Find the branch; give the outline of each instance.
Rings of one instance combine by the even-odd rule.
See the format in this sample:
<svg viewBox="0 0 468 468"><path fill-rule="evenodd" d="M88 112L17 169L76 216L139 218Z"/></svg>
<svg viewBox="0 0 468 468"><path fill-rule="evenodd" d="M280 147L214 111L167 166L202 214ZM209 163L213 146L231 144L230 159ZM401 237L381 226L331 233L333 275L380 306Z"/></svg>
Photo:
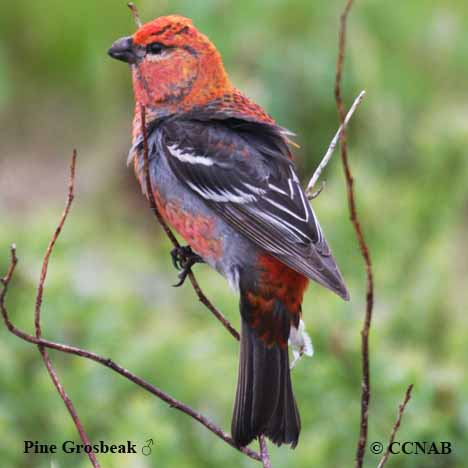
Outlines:
<svg viewBox="0 0 468 468"><path fill-rule="evenodd" d="M11 252L11 257L9 269L5 277L1 279L2 289L0 296L0 310L5 324L10 332L23 340L36 345L41 348L47 348L74 355L91 360L111 369L167 403L172 407L186 414L199 422L216 435L230 445L251 458L258 461L263 461L260 455L247 447L237 447L231 437L209 419L202 415L183 403L173 398L155 386L137 376L108 358L103 357L95 353L79 348L59 343L54 342L29 334L15 326L11 321L5 302L9 284L10 284L17 262L16 249L12 245ZM81 423L72 405L70 400L59 383L55 371L48 368L50 374L76 425L80 435L84 434ZM95 460L94 453L88 454L94 467L99 467L99 463ZM85 435L82 443L89 444L90 442Z"/></svg>
<svg viewBox="0 0 468 468"><path fill-rule="evenodd" d="M272 468L272 466L268 451L268 448L264 435L260 435L259 438L259 442L261 459L263 466L263 468Z"/></svg>
<svg viewBox="0 0 468 468"><path fill-rule="evenodd" d="M72 154L72 158L70 168L70 172L68 194L66 204L58 225L49 243L44 256L40 278L35 303L35 325L36 335L39 339L42 333L40 324L41 316L41 310L43 295L44 284L47 276L48 267L50 256L57 240L61 232L70 210L74 197L74 188L75 172L77 153L76 148Z"/></svg>
<svg viewBox="0 0 468 468"><path fill-rule="evenodd" d="M313 199L321 192L322 187L317 194L312 193L314 188L323 171L329 162L333 154L339 139L347 126L351 118L359 104L361 103L367 91L363 90L356 98L351 107L344 121L340 126L337 132L331 142L328 148L326 153L323 158L310 180L307 186L306 190L306 194L309 199Z"/></svg>
<svg viewBox="0 0 468 468"><path fill-rule="evenodd" d="M140 28L142 26L142 22L138 11L136 6L133 2L129 2L127 5L131 11L133 17L137 28Z"/></svg>
<svg viewBox="0 0 468 468"><path fill-rule="evenodd" d="M36 296L35 309L35 330L37 338L41 338L42 333L40 320L41 318L41 311L44 286L47 275L49 260L57 240L61 232L70 210L74 197L74 189L75 171L77 154L76 150L73 150L70 168L70 173L68 193L66 204L58 225L47 248L44 256L40 278ZM70 398L63 387L53 366L47 351L43 346L38 345L38 349L52 381L55 387L71 416L84 445L90 445L90 442L79 417ZM87 455L93 467L99 468L100 466L94 454L91 450Z"/></svg>
<svg viewBox="0 0 468 468"><path fill-rule="evenodd" d="M140 110L141 130L143 138L144 165L145 185L147 197L152 211L175 249L181 247L177 239L163 218L157 206L152 189L149 170L149 157L148 138L146 124L146 110L144 106L140 106ZM229 332L235 339L239 341L240 337L239 333L231 324L225 316L212 304L202 290L192 271L189 271L188 276L194 290L198 297L200 302L207 307Z"/></svg>
<svg viewBox="0 0 468 468"><path fill-rule="evenodd" d="M413 388L413 384L408 386L403 403L399 407L397 419L392 429L389 442L385 452L380 462L379 463L377 468L383 468L388 460L390 454L390 450L391 446L395 439L396 434L401 424L401 421L407 405L411 397L412 392Z"/></svg>
<svg viewBox="0 0 468 468"><path fill-rule="evenodd" d="M41 317L41 310L44 286L47 274L49 260L56 242L61 232L69 212L74 196L74 185L76 158L77 154L74 149L70 167L70 175L67 202L59 223L46 250L43 260L41 273L37 291L34 316L36 340L40 341L42 333L40 321ZM36 343L47 370L55 387L71 416L84 445L91 445L89 440L72 402L61 383L46 350L42 345ZM11 248L11 259L9 269L6 276L2 280L2 292L0 296L0 306L2 315L9 330L13 332L14 327L8 318L5 302L6 294L15 269L18 261L16 254L16 248L14 244ZM93 451L86 454L94 468L99 468L100 466Z"/></svg>
<svg viewBox="0 0 468 468"><path fill-rule="evenodd" d="M335 89L335 99L340 121L343 126L343 130L340 137L342 162L344 170L347 188L347 195L351 221L355 231L361 253L365 263L367 279L366 292L366 308L364 322L361 332L362 378L360 433L356 453L355 468L362 468L367 443L368 427L368 415L371 393L369 363L369 335L372 318L374 295L373 274L370 254L357 213L353 186L354 182L351 170L348 162L345 121L345 111L341 91L342 72L345 54L347 19L353 4L353 0L348 0L340 18L339 45L336 68Z"/></svg>
<svg viewBox="0 0 468 468"><path fill-rule="evenodd" d="M140 111L141 131L143 139L144 163L144 170L146 191L148 200L152 211L172 244L175 248L180 248L180 244L160 213L157 207L151 185L149 169L149 157L148 138L146 124L146 108L141 104ZM240 336L237 330L231 324L228 320L211 302L204 293L201 288L192 271L189 271L188 276L194 290L198 297L200 302L207 307L210 311L222 324L236 340L240 341ZM137 8L133 2L129 2L128 4L138 28L142 23Z"/></svg>

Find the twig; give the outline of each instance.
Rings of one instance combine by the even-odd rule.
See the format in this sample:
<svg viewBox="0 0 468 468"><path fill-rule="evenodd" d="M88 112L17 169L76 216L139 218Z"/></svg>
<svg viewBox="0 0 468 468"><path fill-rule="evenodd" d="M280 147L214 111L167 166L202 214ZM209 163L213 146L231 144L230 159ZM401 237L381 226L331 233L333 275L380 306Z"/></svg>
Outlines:
<svg viewBox="0 0 468 468"><path fill-rule="evenodd" d="M137 8L135 4L133 2L129 2L127 5L131 11L133 17L136 25L139 29L142 25L142 22Z"/></svg>
<svg viewBox="0 0 468 468"><path fill-rule="evenodd" d="M35 325L36 335L39 339L42 333L40 324L41 316L41 310L44 285L47 275L49 260L51 254L69 213L74 197L74 188L75 172L77 153L76 149L73 149L72 158L70 168L70 172L68 194L66 204L58 225L49 243L44 256L41 273L36 296L35 307Z"/></svg>
<svg viewBox="0 0 468 468"><path fill-rule="evenodd" d="M385 452L382 458L379 463L377 468L383 468L388 460L390 454L390 450L391 446L395 439L396 434L401 424L401 421L407 405L411 397L412 392L413 388L413 384L408 386L403 403L399 405L398 414L397 418L391 432L390 439Z"/></svg>
<svg viewBox="0 0 468 468"><path fill-rule="evenodd" d="M191 270L188 274L188 277L198 297L200 302L208 308L212 313L223 325L236 340L239 341L240 337L239 333L232 325L229 321L211 302L203 292L200 287L198 282L195 277L194 273Z"/></svg>
<svg viewBox="0 0 468 468"><path fill-rule="evenodd" d="M140 110L141 130L143 138L144 171L145 181L145 185L147 197L152 211L175 249L181 247L177 239L163 218L157 206L152 189L149 170L149 157L148 138L146 124L146 110L144 106L140 106ZM192 271L189 271L188 276L194 290L198 297L200 302L207 307L229 332L233 337L239 341L240 337L239 333L231 324L225 316L211 303L202 290Z"/></svg>
<svg viewBox="0 0 468 468"><path fill-rule="evenodd" d="M70 210L74 197L74 190L75 172L77 152L74 148L72 155L70 171L68 194L66 204L58 225L51 239L44 255L40 278L36 296L35 307L35 326L36 338L41 338L42 334L41 325L41 311L44 287L45 282L47 275L49 260L57 240L62 230ZM38 345L38 349L52 381L71 416L84 445L91 445L80 419L70 398L61 383L50 359L48 352L42 345ZM94 453L91 450L87 455L93 467L99 468L100 466Z"/></svg>
<svg viewBox="0 0 468 468"><path fill-rule="evenodd" d="M44 286L47 274L49 260L56 242L60 234L69 212L74 196L74 183L76 159L77 155L74 149L70 167L70 174L68 194L66 205L58 225L46 250L43 260L41 273L36 296L34 318L36 339L40 341L42 333L40 320L41 318L41 310ZM77 429L81 439L84 445L90 445L90 442L71 400L63 387L53 366L47 351L41 344L38 344L38 349L53 383L71 416ZM16 248L13 244L11 248L11 257L10 266L7 275L2 280L3 287L0 299L0 304L2 315L9 330L13 331L14 327L8 319L8 316L4 302L7 290L17 263ZM95 468L99 468L100 466L93 452L86 453L90 461Z"/></svg>
<svg viewBox="0 0 468 468"><path fill-rule="evenodd" d="M39 346L56 350L65 353L74 355L94 361L112 370L146 390L167 403L172 407L186 414L199 422L216 435L233 447L255 460L261 461L261 456L254 451L246 447L237 447L230 436L210 420L201 414L179 401L173 398L155 386L137 376L108 358L103 357L95 353L79 348L59 343L54 342L33 336L16 327L11 321L5 304L6 294L17 262L16 251L12 247L10 266L6 276L2 280L3 287L0 297L0 308L3 319L9 331L21 339Z"/></svg>
<svg viewBox="0 0 468 468"><path fill-rule="evenodd" d="M366 293L366 308L364 322L361 332L362 377L360 432L356 453L355 468L362 468L367 441L369 404L371 395L369 363L369 335L372 317L374 296L373 275L370 253L363 233L357 213L353 185L354 181L348 161L346 137L346 128L343 128L340 138L342 163L344 169L347 188L347 195L351 220L358 240L360 250L364 260L367 278ZM339 45L336 68L335 91L336 104L341 124L345 123L345 111L341 91L342 70L343 66L346 42L346 35L347 19L354 0L348 0L340 18Z"/></svg>
<svg viewBox="0 0 468 468"><path fill-rule="evenodd" d="M172 244L175 248L180 248L180 244L163 218L157 207L151 185L149 170L149 157L148 138L146 124L146 110L144 106L140 106L140 112L141 130L143 141L144 170L146 191L150 206L159 223ZM194 274L190 270L188 277L194 290L198 297L200 302L208 308L212 313L223 325L236 340L240 341L240 336L238 332L227 319L211 302L203 292ZM132 12L136 20L138 27L138 21L141 23L138 11L134 4L131 1L128 5Z"/></svg>
<svg viewBox="0 0 468 468"><path fill-rule="evenodd" d="M2 286L2 290L0 294L0 311L2 315L4 321L9 331L16 334L14 325L10 322L5 303L6 296L11 279L17 266L18 260L16 253L16 246L17 245L13 244L10 249L10 262L8 270L5 276L1 278L0 282Z"/></svg>
<svg viewBox="0 0 468 468"><path fill-rule="evenodd" d="M146 125L146 111L144 106L142 105L140 109L141 121L141 130L143 137L144 168L145 182L146 187L145 188L147 197L149 201L151 209L153 212L162 228L174 247L180 247L180 245L159 211L157 207L151 185L149 170L149 156L148 141Z"/></svg>
<svg viewBox="0 0 468 468"><path fill-rule="evenodd" d="M0 279L2 286L2 291L0 295L0 305L3 305L4 303L8 288L10 282L16 267L18 260L16 253L16 245L12 244L10 251L10 262L8 270L5 276ZM3 313L3 308L2 311Z"/></svg>
<svg viewBox="0 0 468 468"><path fill-rule="evenodd" d="M313 200L317 198L322 192L326 185L326 181L322 181L320 186L318 190L311 193L307 195L308 200Z"/></svg>
<svg viewBox="0 0 468 468"><path fill-rule="evenodd" d="M260 435L259 438L260 451L261 459L263 466L263 468L272 468L271 460L269 455L268 448L264 435Z"/></svg>
<svg viewBox="0 0 468 468"><path fill-rule="evenodd" d="M81 439L84 445L91 445L80 419L69 396L60 382L57 374L52 364L48 353L39 342L38 348L50 376L60 396L67 408L79 433ZM87 455L93 467L100 468L100 465L96 458L94 452L90 451Z"/></svg>
<svg viewBox="0 0 468 468"><path fill-rule="evenodd" d="M323 185L317 193L312 193L315 185L320 177L322 172L325 168L330 160L335 150L337 144L341 135L347 126L351 118L359 104L361 103L367 91L363 90L356 98L347 114L343 124L342 123L337 132L331 142L328 148L326 153L323 158L313 175L308 184L306 189L306 193L309 199L315 198L319 195L323 188Z"/></svg>

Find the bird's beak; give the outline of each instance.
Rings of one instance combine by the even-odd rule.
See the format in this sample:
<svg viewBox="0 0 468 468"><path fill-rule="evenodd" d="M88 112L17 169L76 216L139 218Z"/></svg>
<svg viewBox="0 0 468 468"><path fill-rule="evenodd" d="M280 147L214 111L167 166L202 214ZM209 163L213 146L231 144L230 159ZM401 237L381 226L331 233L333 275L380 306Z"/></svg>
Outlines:
<svg viewBox="0 0 468 468"><path fill-rule="evenodd" d="M131 36L121 38L114 42L111 47L108 51L108 53L112 58L126 62L130 64L134 64L139 59L137 48L133 43L133 40Z"/></svg>

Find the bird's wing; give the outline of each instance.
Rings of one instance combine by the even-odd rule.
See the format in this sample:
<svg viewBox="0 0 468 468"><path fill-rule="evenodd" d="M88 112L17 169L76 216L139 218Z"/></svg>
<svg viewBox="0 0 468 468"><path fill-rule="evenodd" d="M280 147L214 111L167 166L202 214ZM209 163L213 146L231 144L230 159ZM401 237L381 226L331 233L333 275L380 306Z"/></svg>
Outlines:
<svg viewBox="0 0 468 468"><path fill-rule="evenodd" d="M207 122L184 120L173 120L165 123L157 128L158 137L153 140L159 152L164 153L176 177L188 187L227 222L257 245L296 271L320 283L347 300L349 296L345 284L331 253L317 219L300 184L294 165L280 128L273 125L255 124L233 120L220 122Z"/></svg>

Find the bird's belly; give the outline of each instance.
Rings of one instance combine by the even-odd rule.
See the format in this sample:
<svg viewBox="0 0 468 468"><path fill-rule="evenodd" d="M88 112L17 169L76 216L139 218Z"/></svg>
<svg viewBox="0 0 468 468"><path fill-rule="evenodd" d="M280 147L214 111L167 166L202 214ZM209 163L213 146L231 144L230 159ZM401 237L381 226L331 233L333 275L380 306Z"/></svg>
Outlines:
<svg viewBox="0 0 468 468"><path fill-rule="evenodd" d="M223 240L215 234L215 224L216 220L212 217L199 213L195 213L182 204L182 200L175 198L165 198L157 188L154 191L155 198L158 208L165 219L185 240L192 248L197 253L207 261L211 263L219 261L222 255L223 249Z"/></svg>

